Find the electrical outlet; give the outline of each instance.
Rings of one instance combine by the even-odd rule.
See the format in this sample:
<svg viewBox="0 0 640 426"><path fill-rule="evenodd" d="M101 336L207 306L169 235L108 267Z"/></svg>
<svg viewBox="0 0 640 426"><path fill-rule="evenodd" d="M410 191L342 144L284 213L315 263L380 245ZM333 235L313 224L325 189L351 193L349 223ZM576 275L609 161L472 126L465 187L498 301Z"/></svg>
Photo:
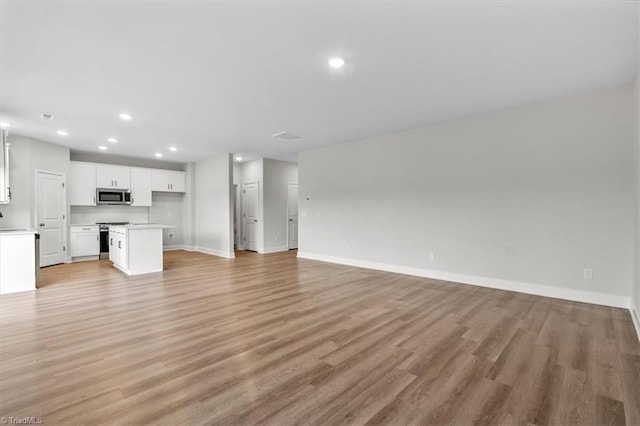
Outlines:
<svg viewBox="0 0 640 426"><path fill-rule="evenodd" d="M428 256L429 257L429 261L433 262L435 261L435 257L434 253L429 253Z"/></svg>
<svg viewBox="0 0 640 426"><path fill-rule="evenodd" d="M593 273L592 269L588 268L585 268L583 272L583 275L584 279L592 279L593 277Z"/></svg>

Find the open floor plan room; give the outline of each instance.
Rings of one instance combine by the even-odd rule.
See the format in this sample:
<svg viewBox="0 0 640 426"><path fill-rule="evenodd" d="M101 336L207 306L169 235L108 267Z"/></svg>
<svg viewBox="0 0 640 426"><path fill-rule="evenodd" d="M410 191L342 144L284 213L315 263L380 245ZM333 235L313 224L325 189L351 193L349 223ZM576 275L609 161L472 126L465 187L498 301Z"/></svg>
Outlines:
<svg viewBox="0 0 640 426"><path fill-rule="evenodd" d="M103 423L134 424L420 424L636 424L640 423L640 347L630 316L626 310L305 260L297 260L294 252L266 255L242 254L233 260L182 251L168 252L163 276L124 277L105 260L58 266L43 271L38 298L29 293L2 298L2 325L3 369L1 413L19 417L36 412L52 423L96 424Z"/></svg>
<svg viewBox="0 0 640 426"><path fill-rule="evenodd" d="M227 425L640 426L640 1L615 0L324 1L0 0L0 424L93 425Z"/></svg>

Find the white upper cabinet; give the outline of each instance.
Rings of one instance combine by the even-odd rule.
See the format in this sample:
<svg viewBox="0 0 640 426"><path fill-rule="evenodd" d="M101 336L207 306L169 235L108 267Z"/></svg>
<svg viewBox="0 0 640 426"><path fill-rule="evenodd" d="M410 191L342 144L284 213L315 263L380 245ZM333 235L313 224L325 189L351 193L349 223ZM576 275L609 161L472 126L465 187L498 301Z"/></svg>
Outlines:
<svg viewBox="0 0 640 426"><path fill-rule="evenodd" d="M181 171L168 171L169 179L170 191L175 192L185 192L186 184L186 173Z"/></svg>
<svg viewBox="0 0 640 426"><path fill-rule="evenodd" d="M96 206L96 189L122 189L131 191L132 206L139 206L148 207L152 205L152 191L182 193L186 192L186 172L178 171L101 164L77 161L71 161L68 185L68 198L71 206Z"/></svg>
<svg viewBox="0 0 640 426"><path fill-rule="evenodd" d="M185 172L178 171L158 170L152 170L152 191L173 192L185 192L186 185L185 182L186 179Z"/></svg>
<svg viewBox="0 0 640 426"><path fill-rule="evenodd" d="M97 164L97 188L118 189L130 189L130 168L128 167L109 165Z"/></svg>
<svg viewBox="0 0 640 426"><path fill-rule="evenodd" d="M96 165L91 163L77 162L70 162L70 177L68 185L70 205L75 206L96 206Z"/></svg>
<svg viewBox="0 0 640 426"><path fill-rule="evenodd" d="M136 168L131 168L130 174L131 184L131 188L132 206L152 206L152 172L150 169Z"/></svg>

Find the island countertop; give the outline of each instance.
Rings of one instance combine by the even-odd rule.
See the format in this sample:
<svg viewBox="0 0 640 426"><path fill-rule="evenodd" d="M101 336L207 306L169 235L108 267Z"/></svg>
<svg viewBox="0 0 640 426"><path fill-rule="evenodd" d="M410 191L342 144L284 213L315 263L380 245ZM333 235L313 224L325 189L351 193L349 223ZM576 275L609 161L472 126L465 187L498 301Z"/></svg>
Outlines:
<svg viewBox="0 0 640 426"><path fill-rule="evenodd" d="M110 229L116 229L118 228L130 230L151 229L169 229L176 228L176 226L159 224L127 224L129 225L124 225L110 226Z"/></svg>

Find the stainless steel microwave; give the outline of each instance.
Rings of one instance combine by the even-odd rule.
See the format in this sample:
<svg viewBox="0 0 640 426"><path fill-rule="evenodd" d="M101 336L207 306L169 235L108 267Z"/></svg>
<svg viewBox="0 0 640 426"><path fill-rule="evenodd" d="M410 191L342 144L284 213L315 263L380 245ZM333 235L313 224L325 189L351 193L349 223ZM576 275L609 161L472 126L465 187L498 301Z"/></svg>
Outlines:
<svg viewBox="0 0 640 426"><path fill-rule="evenodd" d="M131 194L130 190L106 189L102 189L98 188L96 198L98 205L131 205Z"/></svg>

